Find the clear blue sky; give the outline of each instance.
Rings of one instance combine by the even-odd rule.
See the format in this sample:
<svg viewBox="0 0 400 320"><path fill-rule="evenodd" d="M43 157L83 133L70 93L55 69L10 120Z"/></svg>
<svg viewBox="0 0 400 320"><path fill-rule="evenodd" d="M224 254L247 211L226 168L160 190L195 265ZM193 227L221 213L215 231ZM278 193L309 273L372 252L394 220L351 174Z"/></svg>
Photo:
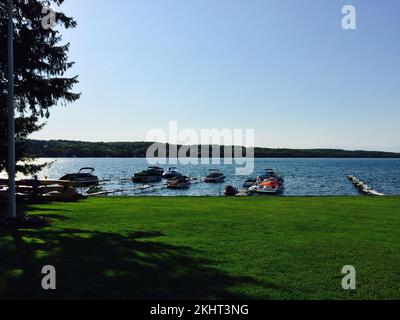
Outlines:
<svg viewBox="0 0 400 320"><path fill-rule="evenodd" d="M74 104L54 108L46 128L32 137L46 139L74 139L96 141L143 141L151 128L167 128L168 120L177 120L180 128L254 129L257 146L310 148L315 147L335 147L353 149L374 149L400 151L400 40L400 0L346 0L152 0L66 0L61 9L78 20L78 28L64 33L64 40L71 42L71 59L77 62L72 72L79 74L80 84L75 89L82 92L82 98ZM346 31L341 28L341 7L346 4L353 4L357 10L357 31Z"/></svg>

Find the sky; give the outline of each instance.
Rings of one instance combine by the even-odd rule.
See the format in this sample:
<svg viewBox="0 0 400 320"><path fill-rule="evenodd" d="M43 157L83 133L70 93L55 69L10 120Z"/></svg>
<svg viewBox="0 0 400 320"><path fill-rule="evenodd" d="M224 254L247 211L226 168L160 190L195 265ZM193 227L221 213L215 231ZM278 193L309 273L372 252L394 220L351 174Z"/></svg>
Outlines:
<svg viewBox="0 0 400 320"><path fill-rule="evenodd" d="M78 102L53 108L46 127L31 137L38 139L63 139L97 141L144 141L149 130L156 128L167 130L169 121L177 121L179 129L254 129L256 147L333 148L400 151L400 44L399 40L400 20L400 2L396 0L192 0L66 0L60 9L77 20L79 26L72 30L63 31L64 42L71 42L70 60L77 62L68 75L78 74L80 82L74 90L83 94ZM344 30L341 25L343 5L352 4L356 10L356 30Z"/></svg>

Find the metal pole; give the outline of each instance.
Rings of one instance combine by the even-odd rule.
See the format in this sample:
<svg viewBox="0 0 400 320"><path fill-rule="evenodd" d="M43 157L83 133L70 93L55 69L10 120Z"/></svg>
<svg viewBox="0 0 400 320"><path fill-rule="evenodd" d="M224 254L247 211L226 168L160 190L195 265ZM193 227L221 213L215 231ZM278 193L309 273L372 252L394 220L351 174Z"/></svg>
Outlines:
<svg viewBox="0 0 400 320"><path fill-rule="evenodd" d="M14 29L13 20L13 0L8 0L8 62L8 184L9 206L9 218L16 218L16 202L15 179L15 130L14 107L14 66L13 33Z"/></svg>

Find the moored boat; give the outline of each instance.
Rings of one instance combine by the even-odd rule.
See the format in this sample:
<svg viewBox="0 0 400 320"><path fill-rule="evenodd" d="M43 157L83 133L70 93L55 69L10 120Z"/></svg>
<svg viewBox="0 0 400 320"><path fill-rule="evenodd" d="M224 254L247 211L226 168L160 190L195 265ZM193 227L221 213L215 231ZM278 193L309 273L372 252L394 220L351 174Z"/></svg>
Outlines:
<svg viewBox="0 0 400 320"><path fill-rule="evenodd" d="M265 169L264 173L261 175L255 178L254 177L250 177L246 179L243 185L243 188L248 189L251 187L256 185L257 183L257 179L262 180L266 179L275 178L282 179L282 184L283 182L283 178L278 175L273 169Z"/></svg>
<svg viewBox="0 0 400 320"><path fill-rule="evenodd" d="M167 188L172 189L185 189L189 187L190 185L190 179L186 176L178 176L168 180L167 184Z"/></svg>
<svg viewBox="0 0 400 320"><path fill-rule="evenodd" d="M152 172L155 175L162 176L164 173L164 169L160 167L156 166L149 166L147 170Z"/></svg>
<svg viewBox="0 0 400 320"><path fill-rule="evenodd" d="M157 182L161 181L164 170L159 167L151 166L147 168L147 169L137 173L136 172L132 178L133 183L134 182L143 183Z"/></svg>
<svg viewBox="0 0 400 320"><path fill-rule="evenodd" d="M205 182L208 183L217 183L222 182L225 180L225 176L220 170L216 169L210 169L208 174L205 179Z"/></svg>
<svg viewBox="0 0 400 320"><path fill-rule="evenodd" d="M259 180L257 184L249 188L249 191L252 192L263 194L278 194L282 192L284 188L284 184L282 180L276 177L274 177L267 179Z"/></svg>
<svg viewBox="0 0 400 320"><path fill-rule="evenodd" d="M177 177L182 176L182 174L178 172L176 167L172 167L168 169L168 171L163 173L162 178L167 179L171 179Z"/></svg>
<svg viewBox="0 0 400 320"><path fill-rule="evenodd" d="M93 175L94 169L95 168L87 167L83 167L85 168L81 168L78 172L74 173L67 174L61 177L60 180L65 181L76 182L75 186L78 187L88 187L99 184L99 180L97 176Z"/></svg>
<svg viewBox="0 0 400 320"><path fill-rule="evenodd" d="M271 169L266 169L264 175L257 177L257 179L256 184L249 188L250 192L262 194L279 194L283 192L284 188L284 181L283 177Z"/></svg>

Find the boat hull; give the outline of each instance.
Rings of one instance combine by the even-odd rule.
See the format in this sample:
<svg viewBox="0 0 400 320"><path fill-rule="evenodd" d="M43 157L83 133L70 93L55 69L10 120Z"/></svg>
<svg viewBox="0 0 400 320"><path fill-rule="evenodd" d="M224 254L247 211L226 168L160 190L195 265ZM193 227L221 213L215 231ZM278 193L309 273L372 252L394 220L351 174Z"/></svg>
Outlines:
<svg viewBox="0 0 400 320"><path fill-rule="evenodd" d="M68 174L60 178L60 180L65 181L76 182L75 187L86 187L95 186L99 184L99 180L98 177L90 174L82 174L76 173L78 174Z"/></svg>
<svg viewBox="0 0 400 320"><path fill-rule="evenodd" d="M134 176L132 179L133 182L140 183L158 182L161 181L161 176Z"/></svg>
<svg viewBox="0 0 400 320"><path fill-rule="evenodd" d="M225 176L223 177L213 178L207 177L205 180L206 183L219 183L224 182L225 178Z"/></svg>
<svg viewBox="0 0 400 320"><path fill-rule="evenodd" d="M272 195L281 194L284 190L284 186L282 185L276 188L265 188L256 186L248 190L251 191L251 192L259 194Z"/></svg>
<svg viewBox="0 0 400 320"><path fill-rule="evenodd" d="M173 173L169 172L162 175L163 180L164 179L173 179L179 177L180 177L183 175L179 173Z"/></svg>

